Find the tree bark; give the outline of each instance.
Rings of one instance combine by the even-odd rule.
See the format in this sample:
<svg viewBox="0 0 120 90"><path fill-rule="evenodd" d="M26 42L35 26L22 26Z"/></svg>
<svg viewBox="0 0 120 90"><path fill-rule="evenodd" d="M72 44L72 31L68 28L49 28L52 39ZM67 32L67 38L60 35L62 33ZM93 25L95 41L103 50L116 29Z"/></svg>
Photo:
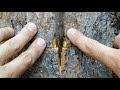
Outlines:
<svg viewBox="0 0 120 90"><path fill-rule="evenodd" d="M115 32L120 30L118 29L120 28L113 27L112 22L114 18L114 14L113 14L106 12L65 12L63 18L64 25L65 39L69 47L68 47L63 56L63 67L61 76L59 73L57 59L58 55L58 51L54 50L53 47L53 39L56 32L56 25L55 21L56 21L54 12L1 12L0 15L0 28L2 27L9 26L13 27L15 30L15 34L16 34L29 22L33 22L37 25L38 31L38 32L35 37L31 40L21 52L25 51L35 38L36 38L40 37L45 39L47 43L47 45L46 49L42 55L37 61L29 70L25 72L22 78L59 78L57 77L64 78L110 78L115 77L113 72L106 67L106 66L90 57L81 51L76 47L67 39L66 34L67 30L70 28L75 28L80 31L85 35L90 38L94 39L107 46L112 47L113 47L113 41L116 34ZM20 54L20 53L13 57L14 58Z"/></svg>

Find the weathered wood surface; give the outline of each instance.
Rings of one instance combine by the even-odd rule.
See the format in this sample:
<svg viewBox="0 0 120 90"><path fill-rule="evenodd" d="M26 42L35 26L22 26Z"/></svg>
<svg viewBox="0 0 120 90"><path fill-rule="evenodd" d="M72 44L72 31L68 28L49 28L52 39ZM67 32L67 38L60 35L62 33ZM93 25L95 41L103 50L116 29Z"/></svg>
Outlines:
<svg viewBox="0 0 120 90"><path fill-rule="evenodd" d="M68 43L72 45L71 46L69 49L67 49L64 55L64 61L65 63L63 68L62 75L59 75L58 67L57 62L57 58L58 54L57 51L53 50L52 48L52 44L53 38L55 34L56 30L55 21L55 17L54 13L50 12L1 12L0 15L0 27L10 26L14 28L15 30L16 35L24 26L26 24L29 22L33 22L37 25L38 29L38 32L35 37L21 52L22 52L27 49L27 48L29 45L35 38L40 37L44 38L46 40L47 44L46 50L33 66L27 71L25 73L22 77L29 78L55 78L59 77L64 78L64 77L71 78L78 78L76 77L83 78L110 78L114 76L112 71L110 70L104 65L88 56L81 51L76 48L75 46L70 43ZM110 47L113 47L113 43L112 42L115 36L115 31L117 31L117 29L116 28L111 26L111 22L113 19L114 15L111 14L106 12L65 12L64 19L64 27L65 33L66 33L68 29L72 27L77 29L81 31L82 33L88 37L92 38L100 42L101 43Z"/></svg>

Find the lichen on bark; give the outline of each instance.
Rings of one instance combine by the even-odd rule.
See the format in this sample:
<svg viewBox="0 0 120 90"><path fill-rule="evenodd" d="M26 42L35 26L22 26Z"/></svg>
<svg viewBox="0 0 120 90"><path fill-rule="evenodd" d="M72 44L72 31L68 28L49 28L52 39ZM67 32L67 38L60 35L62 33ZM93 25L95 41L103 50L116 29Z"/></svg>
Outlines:
<svg viewBox="0 0 120 90"><path fill-rule="evenodd" d="M34 38L29 42L21 52L22 52L28 48L28 47L34 39L40 37L45 39L47 43L47 46L43 54L42 55L32 67L27 71L26 71L22 77L27 78L55 78L59 77L64 78L90 78L109 78L114 77L113 72L110 70L104 65L99 62L88 56L76 47L71 43L71 47L65 52L65 56L66 58L61 77L59 74L57 62L57 57L58 55L56 50L55 52L52 48L52 42L54 35L56 31L55 28L56 28L55 21L55 17L54 13L50 12L1 12L0 15L0 28L2 27L9 26L13 27L15 30L15 34L16 34L29 22L34 22L37 26L38 32ZM65 12L64 18L65 36L67 31L70 28L75 28L80 31L85 35L90 38L94 39L107 46L112 47L113 47L113 42L112 42L116 34L116 30L118 35L119 28L113 27L117 25L112 26L111 23L115 16L116 18L115 14L112 14L108 12ZM112 22L115 23L116 21ZM67 40L70 42L68 39Z"/></svg>

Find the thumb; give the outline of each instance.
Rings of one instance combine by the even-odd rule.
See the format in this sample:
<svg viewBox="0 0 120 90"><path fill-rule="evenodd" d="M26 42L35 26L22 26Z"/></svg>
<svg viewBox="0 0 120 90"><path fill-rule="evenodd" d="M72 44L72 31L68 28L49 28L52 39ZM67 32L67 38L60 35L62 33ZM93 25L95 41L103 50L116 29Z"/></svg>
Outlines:
<svg viewBox="0 0 120 90"><path fill-rule="evenodd" d="M78 42L83 42L80 40L84 39L84 35L80 32L77 30L73 28L72 28L68 30L67 33L68 38L70 39L73 44L79 47L79 45L80 43Z"/></svg>

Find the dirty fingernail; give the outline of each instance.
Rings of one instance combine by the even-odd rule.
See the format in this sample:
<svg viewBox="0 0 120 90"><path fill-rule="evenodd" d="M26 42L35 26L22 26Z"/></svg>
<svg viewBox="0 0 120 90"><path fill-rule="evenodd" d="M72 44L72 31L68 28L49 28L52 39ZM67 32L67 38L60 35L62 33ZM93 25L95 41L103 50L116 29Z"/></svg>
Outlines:
<svg viewBox="0 0 120 90"><path fill-rule="evenodd" d="M35 24L31 22L27 24L28 31L29 30L35 32L37 31L37 28Z"/></svg>
<svg viewBox="0 0 120 90"><path fill-rule="evenodd" d="M14 29L10 28L12 27L7 27L7 28L12 36L14 36L15 32L14 34Z"/></svg>
<svg viewBox="0 0 120 90"><path fill-rule="evenodd" d="M38 38L37 43L39 46L45 46L45 40L41 38Z"/></svg>
<svg viewBox="0 0 120 90"><path fill-rule="evenodd" d="M68 36L74 35L76 33L76 29L72 28L68 30L67 33Z"/></svg>

